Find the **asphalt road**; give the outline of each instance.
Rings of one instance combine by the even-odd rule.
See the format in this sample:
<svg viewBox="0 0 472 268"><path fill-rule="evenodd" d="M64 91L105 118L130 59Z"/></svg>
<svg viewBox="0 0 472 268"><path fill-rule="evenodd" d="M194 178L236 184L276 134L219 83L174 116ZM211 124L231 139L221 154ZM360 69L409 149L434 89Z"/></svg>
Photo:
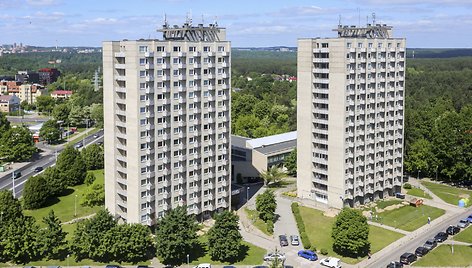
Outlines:
<svg viewBox="0 0 472 268"><path fill-rule="evenodd" d="M15 194L17 198L21 196L25 183L29 177L40 173L33 172L35 168L40 166L44 169L51 166L55 164L56 160L55 152L51 152L50 154L44 155L39 158L33 162L29 163L23 167L13 171L17 172L21 172L22 176L14 181L15 183ZM85 146L101 141L103 142L103 130L98 131L98 132L88 136L74 144L73 143L74 147L77 143L83 143L84 147ZM0 189L5 189L12 190L13 186L12 171L8 171L4 176L0 178ZM64 146L57 149L57 156L65 148ZM94 138L94 135L98 135L98 138Z"/></svg>
<svg viewBox="0 0 472 268"><path fill-rule="evenodd" d="M390 254L386 254L378 259L374 262L370 263L367 267L377 268L378 267L385 267L392 261L399 261L400 257L403 253L408 252L414 253L417 247L421 246L429 239L433 238L437 233L442 231L445 232L448 226L453 225L457 225L460 219L467 218L468 215L472 214L472 207L469 208L458 214L451 215L448 219L441 223L436 225L426 232L424 232L413 238L407 242L396 248L395 251ZM451 240L451 236L449 236L449 240ZM438 243L438 247L439 245L442 243Z"/></svg>

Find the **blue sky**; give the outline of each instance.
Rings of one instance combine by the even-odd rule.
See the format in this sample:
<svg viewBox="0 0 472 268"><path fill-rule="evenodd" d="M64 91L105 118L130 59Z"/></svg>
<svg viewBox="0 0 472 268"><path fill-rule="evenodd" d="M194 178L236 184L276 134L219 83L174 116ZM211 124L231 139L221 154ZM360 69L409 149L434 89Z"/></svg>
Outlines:
<svg viewBox="0 0 472 268"><path fill-rule="evenodd" d="M162 25L165 13L170 24L182 24L187 14L191 14L194 24L201 23L203 18L205 24L217 21L219 25L227 28L227 36L233 47L250 46L296 46L297 38L306 37L332 37L336 34L330 30L337 26L341 14L342 24L357 25L360 21L363 26L374 11L378 22L394 26L394 36L407 38L407 47L472 47L472 0L300 0L273 0L269 1L253 0L220 0L216 1L190 0L31 0L0 0L0 44L10 44L14 42L42 46L88 46L100 46L102 40L114 40L148 38L162 38L156 29Z"/></svg>

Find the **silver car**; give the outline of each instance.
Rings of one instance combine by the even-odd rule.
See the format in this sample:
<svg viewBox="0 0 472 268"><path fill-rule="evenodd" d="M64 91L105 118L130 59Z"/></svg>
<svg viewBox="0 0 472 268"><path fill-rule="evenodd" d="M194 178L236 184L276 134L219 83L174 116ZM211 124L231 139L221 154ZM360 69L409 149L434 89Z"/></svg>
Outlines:
<svg viewBox="0 0 472 268"><path fill-rule="evenodd" d="M276 253L269 253L264 256L264 261L272 261L276 259L278 259L284 261L285 261L286 257L285 258L285 254L278 252Z"/></svg>
<svg viewBox="0 0 472 268"><path fill-rule="evenodd" d="M299 239L300 238L296 235L291 235L290 237L291 245L294 246L298 246L300 244Z"/></svg>
<svg viewBox="0 0 472 268"><path fill-rule="evenodd" d="M458 224L457 226L461 228L465 228L469 225L469 221L466 219L461 219Z"/></svg>

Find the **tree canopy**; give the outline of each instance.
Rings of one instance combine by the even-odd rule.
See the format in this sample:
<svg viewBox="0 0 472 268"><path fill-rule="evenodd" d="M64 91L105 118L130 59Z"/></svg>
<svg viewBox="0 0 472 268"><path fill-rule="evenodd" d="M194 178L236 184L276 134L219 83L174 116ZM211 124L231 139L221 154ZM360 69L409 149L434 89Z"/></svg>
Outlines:
<svg viewBox="0 0 472 268"><path fill-rule="evenodd" d="M332 228L333 248L334 251L343 256L347 256L355 258L361 256L366 256L370 249L370 242L368 241L369 233L369 226L367 222L367 218L358 210L348 208L344 208L337 216L334 224Z"/></svg>

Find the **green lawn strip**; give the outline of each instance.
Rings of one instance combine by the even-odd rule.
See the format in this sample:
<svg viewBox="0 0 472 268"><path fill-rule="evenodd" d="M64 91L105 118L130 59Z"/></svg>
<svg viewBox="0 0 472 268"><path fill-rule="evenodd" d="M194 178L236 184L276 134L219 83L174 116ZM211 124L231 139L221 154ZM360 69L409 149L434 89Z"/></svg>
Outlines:
<svg viewBox="0 0 472 268"><path fill-rule="evenodd" d="M67 222L75 218L83 217L97 212L102 207L98 206L92 208L88 207L83 207L80 205L80 201L87 187L85 184L84 184L72 187L69 187L66 195L55 198L51 200L52 205L40 209L32 210L24 210L24 214L30 216L34 217L41 226L43 226L42 219L48 214L50 210L54 210L56 216L63 222ZM94 173L97 181L103 181L104 179L103 170L97 170L93 171L88 171ZM74 217L75 209L75 204L77 208L77 215Z"/></svg>
<svg viewBox="0 0 472 268"><path fill-rule="evenodd" d="M408 189L407 192L408 195L411 195L419 197L428 199L432 199L432 197L427 193L425 193L425 191L419 188L413 187L415 188Z"/></svg>
<svg viewBox="0 0 472 268"><path fill-rule="evenodd" d="M376 208L383 209L389 206L396 205L402 203L402 201L400 200L395 199L391 199L389 200L380 200L376 202L377 206L378 207Z"/></svg>
<svg viewBox="0 0 472 268"><path fill-rule="evenodd" d="M257 265L263 263L263 258L266 253L266 250L245 241L242 242L243 247L240 255L240 259L233 263L224 263L217 261L211 260L211 256L207 252L207 238L205 235L199 237L199 241L201 246L194 252L190 253L189 256L192 266L201 263L210 263L213 265L225 265L229 264L238 265Z"/></svg>
<svg viewBox="0 0 472 268"><path fill-rule="evenodd" d="M271 235L267 230L267 225L263 220L259 218L259 215L257 211L246 208L245 207L245 212L250 220L251 220L253 225L265 234L269 236L271 236Z"/></svg>
<svg viewBox="0 0 472 268"><path fill-rule="evenodd" d="M300 211L306 228L306 232L310 240L311 244L316 246L317 250L321 250L323 248L327 250L329 256L334 256L340 258L344 263L353 264L360 262L363 258L352 258L340 256L332 250L333 240L331 236L332 226L335 222L335 218L328 217L324 216L322 211L300 206ZM402 234L388 230L383 228L370 225L369 241L371 242L371 252L374 253L380 250L403 236Z"/></svg>
<svg viewBox="0 0 472 268"><path fill-rule="evenodd" d="M435 249L430 252L426 255L414 263L413 266L422 267L460 267L470 267L472 260L472 247L463 245L453 245L454 252L452 254L451 245L440 245Z"/></svg>
<svg viewBox="0 0 472 268"><path fill-rule="evenodd" d="M127 266L136 266L136 264L130 263L120 263L112 262L106 263L96 262L92 260L88 259L84 259L79 261L75 261L75 257L76 256L72 255L70 257L63 260L42 260L28 263L26 266L59 266L63 267L70 266L104 266L108 264L111 264ZM151 260L150 260L143 262L139 262L139 264L145 265L149 265L151 264Z"/></svg>
<svg viewBox="0 0 472 268"><path fill-rule="evenodd" d="M470 226L464 230L459 233L460 234L455 235L454 240L455 240L468 243L472 243L472 227ZM472 260L471 261L472 263Z"/></svg>
<svg viewBox="0 0 472 268"><path fill-rule="evenodd" d="M419 207L415 207L407 205L397 209L385 211L378 214L380 223L407 231L413 231L424 225L428 223L428 216L433 220L443 215L445 211L441 209L425 205Z"/></svg>
<svg viewBox="0 0 472 268"><path fill-rule="evenodd" d="M420 182L436 195L444 201L450 204L454 205L458 205L459 200L462 199L461 195L470 197L468 198L472 200L472 191L470 190L462 189L442 184L424 181ZM468 206L472 205L472 201L467 205Z"/></svg>

